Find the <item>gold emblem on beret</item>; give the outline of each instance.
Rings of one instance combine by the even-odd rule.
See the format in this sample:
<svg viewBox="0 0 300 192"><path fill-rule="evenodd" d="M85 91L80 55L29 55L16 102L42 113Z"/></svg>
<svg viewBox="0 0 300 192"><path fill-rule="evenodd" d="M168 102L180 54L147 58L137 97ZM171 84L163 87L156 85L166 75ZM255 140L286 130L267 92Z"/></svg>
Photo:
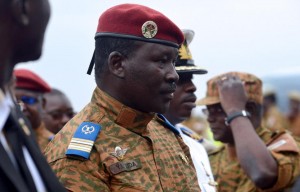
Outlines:
<svg viewBox="0 0 300 192"><path fill-rule="evenodd" d="M152 38L157 34L158 30L156 23L152 21L146 21L142 26L142 33L145 38Z"/></svg>
<svg viewBox="0 0 300 192"><path fill-rule="evenodd" d="M179 50L179 55L180 59L183 59L188 60L192 59L192 55L190 51L186 40L185 40L181 46Z"/></svg>

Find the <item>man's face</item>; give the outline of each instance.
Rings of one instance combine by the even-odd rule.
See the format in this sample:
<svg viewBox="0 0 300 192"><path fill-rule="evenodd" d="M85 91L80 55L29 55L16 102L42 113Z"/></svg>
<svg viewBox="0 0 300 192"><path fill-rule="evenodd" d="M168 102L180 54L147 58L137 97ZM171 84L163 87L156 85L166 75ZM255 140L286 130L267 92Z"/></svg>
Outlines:
<svg viewBox="0 0 300 192"><path fill-rule="evenodd" d="M60 95L56 94L56 95L51 94L47 94L45 97L46 100L45 111L43 118L44 121L47 129L55 134L60 131L60 130L74 115L73 109L69 100L64 95Z"/></svg>
<svg viewBox="0 0 300 192"><path fill-rule="evenodd" d="M23 109L22 110L22 111L27 118L28 118L33 128L33 129L37 129L41 124L41 116L43 112L43 101L42 96L38 93L22 89L16 89L15 92L17 102L21 104Z"/></svg>
<svg viewBox="0 0 300 192"><path fill-rule="evenodd" d="M215 140L220 141L226 143L233 143L233 137L232 132L230 127L225 125L225 122L226 114L222 108L220 103L217 104L209 105L206 106L207 110L206 111L207 119L209 123L212 133L213 131L213 136Z"/></svg>
<svg viewBox="0 0 300 192"><path fill-rule="evenodd" d="M189 117L190 117L192 109L196 107L195 100L196 102L196 98L195 94L196 88L193 82L192 83L193 74L191 73L183 73L179 74L179 81L178 81L176 90L174 94L174 99L171 101L170 106L166 115L166 117L170 120L174 121L173 123L177 124L177 123L181 122Z"/></svg>
<svg viewBox="0 0 300 192"><path fill-rule="evenodd" d="M125 60L125 75L124 79L126 82L126 86L124 89L126 95L127 105L135 109L145 112L151 112L164 113L169 106L170 102L173 98L173 94L176 87L175 83L178 81L178 75L175 70L174 63L177 57L178 51L177 49L172 47L153 43L138 42L141 44L133 54L131 57Z"/></svg>

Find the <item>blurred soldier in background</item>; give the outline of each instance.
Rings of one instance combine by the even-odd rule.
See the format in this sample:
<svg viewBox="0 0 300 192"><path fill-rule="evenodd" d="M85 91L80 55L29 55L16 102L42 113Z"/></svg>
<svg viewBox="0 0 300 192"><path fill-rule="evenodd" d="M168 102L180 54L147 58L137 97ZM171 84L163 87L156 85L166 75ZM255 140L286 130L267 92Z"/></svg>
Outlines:
<svg viewBox="0 0 300 192"><path fill-rule="evenodd" d="M44 97L46 101L45 108L43 115L43 120L48 130L55 134L60 131L65 124L74 116L74 113L72 105L70 101L64 93L58 89L52 88L52 90L48 93L44 93Z"/></svg>
<svg viewBox="0 0 300 192"><path fill-rule="evenodd" d="M43 79L33 72L29 70L25 69L17 69L13 71L16 78L16 85L15 94L17 102L20 104L22 112L23 112L30 122L35 134L37 142L42 152L54 135L51 132L47 130L43 121L42 120L42 116L44 112L44 109L46 102L42 94L52 91L50 87Z"/></svg>
<svg viewBox="0 0 300 192"><path fill-rule="evenodd" d="M295 90L288 92L289 104L289 109L288 116L287 116L290 126L290 130L292 133L292 135L297 137L297 140L300 140L300 92Z"/></svg>
<svg viewBox="0 0 300 192"><path fill-rule="evenodd" d="M206 105L208 112L208 121L213 132L215 139L223 142L226 145L218 151L209 155L210 161L215 178L218 183L218 191L238 191L242 192L255 191L280 191L290 186L300 171L300 159L298 146L290 134L283 132L272 132L261 127L262 109L262 103L263 99L262 90L262 81L252 74L237 72L230 72L214 77L207 82L207 90L206 97L197 102L201 105Z"/></svg>
<svg viewBox="0 0 300 192"><path fill-rule="evenodd" d="M277 104L276 92L275 91L270 85L264 85L263 93L263 114L262 125L270 130L274 132L278 132L283 131L289 127L289 125L286 118L284 114L281 113Z"/></svg>

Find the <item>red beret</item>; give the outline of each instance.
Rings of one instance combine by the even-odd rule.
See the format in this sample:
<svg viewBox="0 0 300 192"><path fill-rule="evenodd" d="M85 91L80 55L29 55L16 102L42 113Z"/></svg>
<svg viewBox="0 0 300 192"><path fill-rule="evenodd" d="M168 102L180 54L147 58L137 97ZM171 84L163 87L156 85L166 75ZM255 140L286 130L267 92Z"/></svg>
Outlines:
<svg viewBox="0 0 300 192"><path fill-rule="evenodd" d="M180 44L182 44L184 37L182 31L171 20L161 13L155 10L148 7L136 4L123 4L112 7L107 10L100 16L98 24L97 31L95 38L103 36L118 37L131 39L136 40L149 42L162 44L178 48Z"/></svg>
<svg viewBox="0 0 300 192"><path fill-rule="evenodd" d="M35 91L43 93L50 92L51 90L50 86L40 77L36 74L31 71L24 69L17 69L13 71L16 78L16 88L25 89L33 91Z"/></svg>

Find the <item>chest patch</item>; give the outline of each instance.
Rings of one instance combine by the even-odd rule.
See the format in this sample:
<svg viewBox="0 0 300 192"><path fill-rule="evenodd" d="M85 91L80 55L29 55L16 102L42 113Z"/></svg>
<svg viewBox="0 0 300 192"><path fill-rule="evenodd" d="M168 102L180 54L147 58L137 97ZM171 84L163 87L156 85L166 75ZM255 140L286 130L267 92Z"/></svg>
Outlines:
<svg viewBox="0 0 300 192"><path fill-rule="evenodd" d="M140 160L138 159L133 159L135 160L122 161L115 163L111 165L110 166L109 168L113 175L114 174L118 174L125 171L130 171L138 169L142 167L141 164Z"/></svg>

